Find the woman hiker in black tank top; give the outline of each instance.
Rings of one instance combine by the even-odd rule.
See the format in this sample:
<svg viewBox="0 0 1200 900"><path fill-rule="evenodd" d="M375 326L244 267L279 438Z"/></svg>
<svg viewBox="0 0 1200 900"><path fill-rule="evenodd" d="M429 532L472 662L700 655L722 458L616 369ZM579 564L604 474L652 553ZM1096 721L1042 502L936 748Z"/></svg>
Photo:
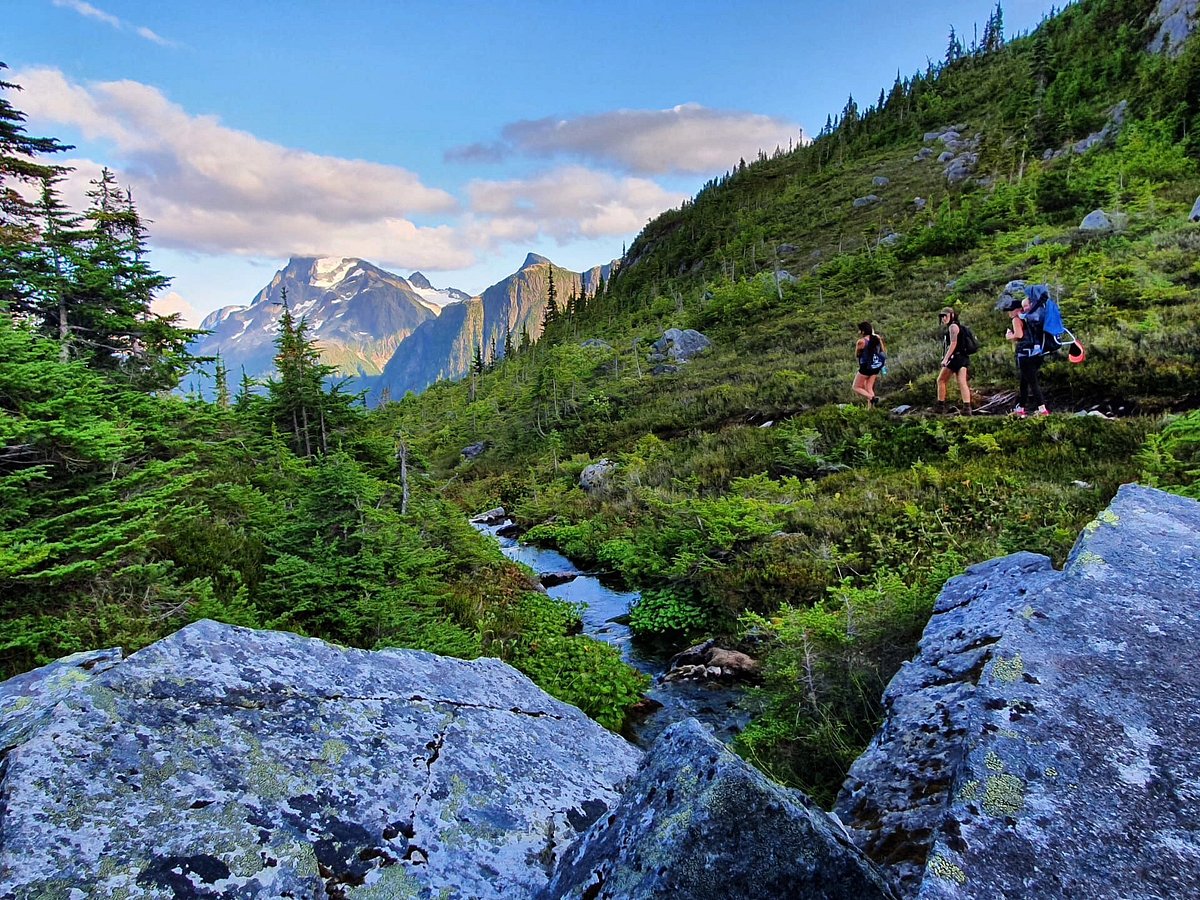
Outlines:
<svg viewBox="0 0 1200 900"><path fill-rule="evenodd" d="M886 346L881 336L874 333L871 323L866 321L858 323L859 338L854 349L859 368L853 383L853 390L864 397L870 407L878 406L878 399L874 393L878 377L883 368Z"/></svg>

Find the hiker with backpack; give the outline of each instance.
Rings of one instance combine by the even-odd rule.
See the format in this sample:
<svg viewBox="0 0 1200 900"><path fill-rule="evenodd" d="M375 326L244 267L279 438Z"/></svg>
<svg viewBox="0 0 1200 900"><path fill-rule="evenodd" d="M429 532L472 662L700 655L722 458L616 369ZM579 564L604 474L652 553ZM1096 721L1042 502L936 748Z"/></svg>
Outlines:
<svg viewBox="0 0 1200 900"><path fill-rule="evenodd" d="M853 390L865 398L869 407L875 407L879 404L875 392L875 385L886 363L886 346L881 336L875 333L870 322L864 321L858 324L859 337L855 347L856 358L859 368L853 382Z"/></svg>
<svg viewBox="0 0 1200 900"><path fill-rule="evenodd" d="M965 413L970 414L972 407L972 398L969 386L969 376L970 356L979 350L979 344L972 331L960 322L957 313L953 307L946 306L939 313L939 319L942 329L944 351L937 381L937 411L944 411L946 400L947 386L952 378L956 378Z"/></svg>
<svg viewBox="0 0 1200 900"><path fill-rule="evenodd" d="M1039 416L1049 416L1040 384L1040 370L1048 351L1048 340L1054 343L1050 352L1058 349L1058 343L1045 327L1045 314L1050 295L1045 285L1032 285L1025 288L1025 300L1010 296L1003 297L999 308L1010 315L1010 325L1005 338L1014 344L1019 377L1019 393L1018 404L1011 413L1018 418L1026 418L1032 405L1037 404L1033 414Z"/></svg>

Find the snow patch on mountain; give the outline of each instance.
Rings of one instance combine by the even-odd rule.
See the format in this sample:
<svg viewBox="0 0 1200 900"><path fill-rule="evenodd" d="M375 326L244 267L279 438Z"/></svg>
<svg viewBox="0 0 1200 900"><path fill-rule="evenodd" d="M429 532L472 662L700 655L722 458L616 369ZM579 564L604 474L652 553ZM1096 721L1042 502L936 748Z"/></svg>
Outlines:
<svg viewBox="0 0 1200 900"><path fill-rule="evenodd" d="M361 261L356 258L327 257L315 260L310 278L310 284L317 288L330 289L347 278L351 270L357 266Z"/></svg>

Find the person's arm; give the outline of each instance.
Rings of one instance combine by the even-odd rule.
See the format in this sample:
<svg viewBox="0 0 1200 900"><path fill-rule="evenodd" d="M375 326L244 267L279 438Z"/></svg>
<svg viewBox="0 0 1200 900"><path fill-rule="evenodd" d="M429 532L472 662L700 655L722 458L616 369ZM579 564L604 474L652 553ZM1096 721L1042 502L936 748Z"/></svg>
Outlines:
<svg viewBox="0 0 1200 900"><path fill-rule="evenodd" d="M855 347L855 355L856 359L859 359L868 339L865 337L860 337L857 341Z"/></svg>
<svg viewBox="0 0 1200 900"><path fill-rule="evenodd" d="M956 323L952 323L949 327L949 342L942 361L942 367L948 366L951 358L956 350L959 333L959 327Z"/></svg>
<svg viewBox="0 0 1200 900"><path fill-rule="evenodd" d="M887 354L886 342L885 344L884 340L881 335L875 334L878 341L881 353Z"/></svg>
<svg viewBox="0 0 1200 900"><path fill-rule="evenodd" d="M1006 333L1006 339L1010 341L1017 342L1023 338L1024 332L1024 325L1022 320L1018 317L1014 317L1011 321L1011 327Z"/></svg>

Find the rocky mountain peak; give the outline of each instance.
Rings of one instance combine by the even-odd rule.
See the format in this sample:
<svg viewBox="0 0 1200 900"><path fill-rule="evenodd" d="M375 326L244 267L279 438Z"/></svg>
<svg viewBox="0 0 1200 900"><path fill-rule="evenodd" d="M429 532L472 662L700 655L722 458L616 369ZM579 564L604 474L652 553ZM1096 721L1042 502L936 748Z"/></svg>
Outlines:
<svg viewBox="0 0 1200 900"><path fill-rule="evenodd" d="M433 285L424 274L416 270L407 279L413 287L428 290L433 289Z"/></svg>
<svg viewBox="0 0 1200 900"><path fill-rule="evenodd" d="M527 256L520 269L524 269L544 264L551 264L551 260L538 254L530 252Z"/></svg>

